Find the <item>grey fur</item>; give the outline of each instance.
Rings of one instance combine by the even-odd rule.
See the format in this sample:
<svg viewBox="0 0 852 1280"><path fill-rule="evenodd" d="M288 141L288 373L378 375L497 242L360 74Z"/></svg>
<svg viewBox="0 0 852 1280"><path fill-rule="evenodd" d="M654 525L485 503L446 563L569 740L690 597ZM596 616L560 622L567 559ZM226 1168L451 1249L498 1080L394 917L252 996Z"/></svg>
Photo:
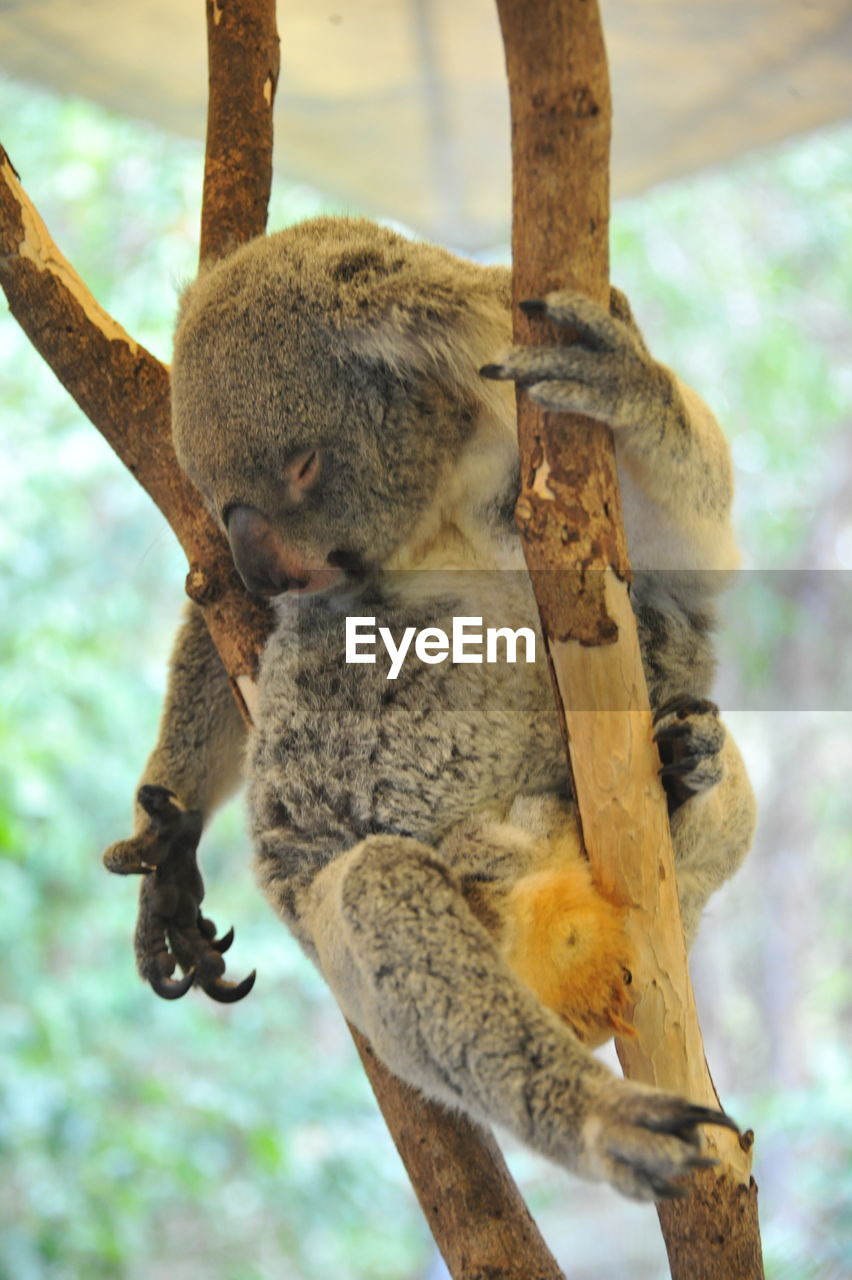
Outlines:
<svg viewBox="0 0 852 1280"><path fill-rule="evenodd" d="M173 365L174 434L180 460L224 524L235 503L260 513L300 564L314 566L341 550L360 573L317 595L276 599L277 626L262 657L257 720L248 751L249 808L259 879L270 901L323 971L344 1010L392 1069L430 1095L487 1122L497 1121L538 1150L586 1177L606 1179L630 1197L658 1197L699 1160L698 1115L680 1100L616 1079L506 967L496 938L473 913L463 891L464 877L505 887L534 866L556 812L571 818L569 783L545 665L425 665L410 660L391 684L383 667L343 663L345 613L372 615L398 635L406 625L450 627L453 615L477 616L494 626L535 625L535 608L508 512L517 482L512 389L476 373L509 340L508 271L478 267L360 220L320 219L252 243L203 274L183 298ZM548 298L553 317L579 330L580 342L569 349L507 351L498 373L528 382L547 406L593 412L614 426L635 580L634 603L654 707L679 693L705 697L711 684L713 598L737 560L729 524L730 472L724 440L707 408L648 355L622 296L614 294L611 315L572 294ZM697 764L673 823L681 898L690 938L707 897L737 866L751 839L753 801L738 753L717 718L704 711L694 718ZM222 707L224 676L207 657L174 658L171 706L143 781L171 786L186 807L210 808L206 772L229 779L241 739ZM280 479L291 457L322 449L322 479L298 503ZM192 630L183 653L199 653L200 638Z"/></svg>

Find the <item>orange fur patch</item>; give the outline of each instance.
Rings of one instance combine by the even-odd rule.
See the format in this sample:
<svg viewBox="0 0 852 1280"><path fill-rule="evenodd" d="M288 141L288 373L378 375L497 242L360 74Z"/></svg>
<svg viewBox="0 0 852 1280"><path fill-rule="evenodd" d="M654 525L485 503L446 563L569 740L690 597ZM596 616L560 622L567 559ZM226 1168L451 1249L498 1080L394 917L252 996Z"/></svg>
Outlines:
<svg viewBox="0 0 852 1280"><path fill-rule="evenodd" d="M584 1042L594 1047L614 1034L634 1034L623 1018L628 1006L627 986L630 980L631 954L623 928L624 911L602 895L594 883L587 863L578 857L560 866L531 873L518 881L507 897L501 950L514 973L539 996L543 1003L558 1013Z"/></svg>

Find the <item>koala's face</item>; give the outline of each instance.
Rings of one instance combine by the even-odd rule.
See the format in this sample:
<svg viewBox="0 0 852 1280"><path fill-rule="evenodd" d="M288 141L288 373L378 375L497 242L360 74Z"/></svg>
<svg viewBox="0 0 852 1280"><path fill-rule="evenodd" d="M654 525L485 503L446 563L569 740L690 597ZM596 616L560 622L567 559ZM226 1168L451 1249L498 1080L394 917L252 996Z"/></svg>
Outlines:
<svg viewBox="0 0 852 1280"><path fill-rule="evenodd" d="M236 565L250 591L272 597L286 590L309 592L322 589L338 579L380 566L408 535L421 512L432 499L443 473L472 431L473 408L445 389L439 377L391 369L376 353L359 354L330 321L319 299L303 287L304 262L270 262L267 242L258 242L210 272L190 290L176 337L172 379L174 440L179 460L226 529Z"/></svg>

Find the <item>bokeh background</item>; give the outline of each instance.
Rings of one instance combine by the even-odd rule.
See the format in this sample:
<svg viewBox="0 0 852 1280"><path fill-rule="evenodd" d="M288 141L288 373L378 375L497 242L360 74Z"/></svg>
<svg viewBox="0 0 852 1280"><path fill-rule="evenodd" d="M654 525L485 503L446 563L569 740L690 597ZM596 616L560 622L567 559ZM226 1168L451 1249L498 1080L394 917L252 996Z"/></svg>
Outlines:
<svg viewBox="0 0 852 1280"><path fill-rule="evenodd" d="M100 850L127 832L134 783L153 738L185 569L167 526L29 346L4 308L0 313L0 430L3 486L0 544L0 1273L12 1280L269 1280L436 1280L443 1272L332 999L254 889L239 803L222 813L203 846L211 915L238 930L230 968L261 973L252 998L230 1009L193 996L172 1006L157 1000L135 977L131 952L136 887L102 871ZM613 280L627 291L653 351L701 391L726 426L738 472L737 520L745 568L727 603L719 700L748 760L762 809L758 840L747 865L710 906L692 963L711 1069L728 1110L757 1133L755 1165L769 1275L777 1280L837 1280L852 1273L852 1087L849 1027L852 722L849 641L852 552L852 196L849 183L852 127L833 128L616 205L613 222ZM19 81L0 80L3 141L57 241L108 311L161 358L168 359L176 291L195 271L202 162L199 148L76 100L60 100ZM655 1215L509 1146L510 1162L557 1256L574 1280L654 1280L667 1274ZM270 212L271 229L334 208L318 192L277 182Z"/></svg>

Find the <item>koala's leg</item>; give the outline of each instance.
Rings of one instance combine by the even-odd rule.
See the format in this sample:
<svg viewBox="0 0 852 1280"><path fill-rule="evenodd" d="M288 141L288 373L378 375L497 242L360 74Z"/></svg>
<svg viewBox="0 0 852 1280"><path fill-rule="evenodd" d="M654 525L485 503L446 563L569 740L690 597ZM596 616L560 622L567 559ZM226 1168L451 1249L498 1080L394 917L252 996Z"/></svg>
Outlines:
<svg viewBox="0 0 852 1280"><path fill-rule="evenodd" d="M216 927L199 912L204 890L196 859L197 844L205 821L239 784L246 731L200 610L191 604L179 630L171 656L169 682L156 746L147 761L135 798L133 836L110 846L104 854L105 867L118 874L143 874L136 937L137 962L141 974L165 999L181 996L195 981L218 1000L233 1000L246 993L252 983L233 986L220 981L225 965L222 956L232 935L216 940ZM188 976L176 982L170 977L179 961Z"/></svg>
<svg viewBox="0 0 852 1280"><path fill-rule="evenodd" d="M679 895L687 947L693 943L705 902L737 869L751 845L757 812L753 793L739 750L720 718L716 705L707 700L680 696L659 709L655 717L657 741L663 763L661 773L668 797Z"/></svg>
<svg viewBox="0 0 852 1280"><path fill-rule="evenodd" d="M676 1178L703 1163L697 1126L704 1122L732 1124L725 1116L667 1094L618 1079L510 972L491 937L467 906L454 876L436 851L413 839L376 835L329 863L307 888L296 894L296 930L314 956L346 1014L369 1039L377 1053L395 1073L433 1098L462 1109L481 1122L498 1122L531 1147L587 1178L606 1180L628 1196L645 1200L677 1193ZM259 871L270 901L289 918L293 902L283 875L289 849L284 833L269 831L259 837Z"/></svg>
<svg viewBox="0 0 852 1280"><path fill-rule="evenodd" d="M707 899L738 869L751 845L756 821L756 805L753 791L741 756L734 740L728 732L718 756L720 780L708 790L694 794L673 813L670 818L680 905L687 947L692 947Z"/></svg>

